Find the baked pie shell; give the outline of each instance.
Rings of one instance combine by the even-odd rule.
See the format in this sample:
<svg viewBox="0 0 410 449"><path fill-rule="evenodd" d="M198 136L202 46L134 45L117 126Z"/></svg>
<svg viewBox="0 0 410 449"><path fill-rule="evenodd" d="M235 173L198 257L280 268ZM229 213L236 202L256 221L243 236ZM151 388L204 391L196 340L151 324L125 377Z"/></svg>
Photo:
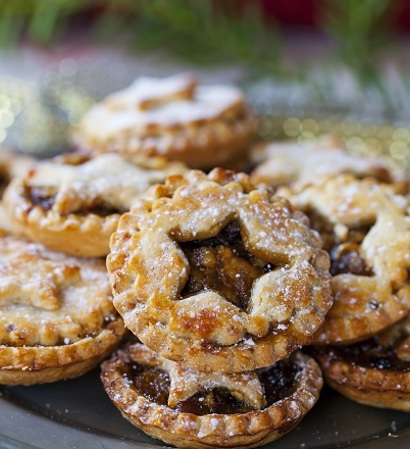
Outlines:
<svg viewBox="0 0 410 449"><path fill-rule="evenodd" d="M381 408L389 408L410 412L410 372L405 372L383 369L369 368L340 359L333 358L332 356L322 351L318 351L315 356L321 366L324 377L326 381L331 387L345 396L359 403Z"/></svg>
<svg viewBox="0 0 410 449"><path fill-rule="evenodd" d="M112 353L124 334L123 320L119 317L112 321L96 336L89 336L71 344L58 346L30 346L14 347L0 345L0 384L12 385L30 385L40 383L47 383L80 376L93 368Z"/></svg>
<svg viewBox="0 0 410 449"><path fill-rule="evenodd" d="M88 135L86 129L79 128L74 134L73 141L80 151L94 155L105 153L118 153L126 157L142 155L149 158L157 156L164 157L171 161L180 161L193 168L209 169L213 167L226 165L233 159L239 157L246 152L255 134L255 119L247 112L244 118L232 123L219 122L202 124L191 124L170 130L166 129L157 131L155 136L141 137L134 134L132 130L126 130L107 140L101 140L98 135Z"/></svg>
<svg viewBox="0 0 410 449"><path fill-rule="evenodd" d="M297 387L292 395L279 401L264 409L241 414L210 414L201 416L190 413L178 412L166 406L160 405L149 400L124 381L121 368L125 363L123 357L115 357L103 363L101 377L107 393L121 413L123 417L148 434L178 447L199 448L225 447L230 448L256 447L276 440L295 427L298 423L317 401L322 384L321 372L316 362L307 355L298 352L293 356L302 369L298 376Z"/></svg>

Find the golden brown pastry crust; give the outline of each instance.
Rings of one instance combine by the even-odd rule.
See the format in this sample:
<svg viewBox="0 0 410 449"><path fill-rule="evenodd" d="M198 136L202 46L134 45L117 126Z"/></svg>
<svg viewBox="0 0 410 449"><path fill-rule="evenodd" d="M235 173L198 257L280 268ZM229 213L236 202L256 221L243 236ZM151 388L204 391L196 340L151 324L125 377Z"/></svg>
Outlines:
<svg viewBox="0 0 410 449"><path fill-rule="evenodd" d="M191 171L183 177L170 177L164 186L153 187L146 195L146 199L136 202L130 212L122 216L117 232L111 237L111 254L106 258L114 295L114 305L123 317L126 325L143 343L163 356L198 370L224 372L239 372L269 365L288 356L295 349L309 343L332 303L328 273L329 261L327 254L320 248L320 238L305 225L306 217L294 212L287 201L273 197L261 190L255 190L246 175L215 168L208 176L198 171ZM268 269L254 280L248 304L243 308L231 302L215 288L205 288L184 297L181 293L189 278L191 267L179 244L215 236L234 220L238 223L241 238L249 254L260 261ZM241 279L242 274L239 270L233 277Z"/></svg>
<svg viewBox="0 0 410 449"><path fill-rule="evenodd" d="M109 251L109 238L115 230L121 213L128 210L133 200L144 192L153 183L162 182L167 174L184 172L185 168L180 164L167 164L165 160L157 158L148 162L141 160L130 163L118 155L106 154L91 160L80 155L67 155L52 161L40 162L24 176L16 178L6 190L4 200L7 211L22 234L33 240L41 243L54 250L61 251L77 256L94 257L105 256Z"/></svg>
<svg viewBox="0 0 410 449"><path fill-rule="evenodd" d="M80 259L49 251L42 246L12 237L1 237L0 242L0 383L12 385L50 382L64 378L79 376L93 367L113 350L121 338L124 332L123 322L116 312L112 304L108 280L103 261L95 259Z"/></svg>
<svg viewBox="0 0 410 449"><path fill-rule="evenodd" d="M407 271L410 267L410 224L408 212L408 198L394 193L392 188L370 179L358 180L349 175L341 175L307 187L299 193L292 193L290 189L281 189L277 194L286 196L294 205L311 216L313 227L319 230L325 241L330 241L325 247L331 254L333 278L332 285L335 301L326 318L325 322L314 338L315 344L346 344L365 339L381 331L404 317L410 310L410 286ZM343 251L349 256L349 249L351 245L355 248L352 252L352 263L343 261ZM342 272L333 272L334 267L339 263L346 264ZM358 242L352 242L353 234L362 234ZM353 271L359 266L358 272Z"/></svg>
<svg viewBox="0 0 410 449"><path fill-rule="evenodd" d="M407 191L409 183L408 175L402 170L395 166L389 159L381 157L355 155L348 153L343 143L336 135L326 135L315 139L298 142L287 142L281 143L273 142L255 146L250 155L250 159L253 164L258 164L252 172L251 177L255 184L266 183L272 186L287 185L291 184L294 189L300 189L308 185L320 182L320 178L335 176L341 174L351 174L358 178L373 177L383 182L394 183L397 189L401 191Z"/></svg>
<svg viewBox="0 0 410 449"><path fill-rule="evenodd" d="M8 233L18 234L19 233L15 225L8 214L4 206L2 199L5 189L14 178L24 175L35 162L34 158L14 152L10 150L1 150L0 155L0 228Z"/></svg>
<svg viewBox="0 0 410 449"><path fill-rule="evenodd" d="M299 352L292 355L292 360L301 370L296 377L293 394L266 407L245 413L227 414L206 414L201 416L190 413L180 412L168 406L160 405L144 397L132 384L124 373L130 364L140 364L146 366L161 366L164 370L163 359L142 345L136 344L124 351L120 351L110 360L102 364L102 381L109 396L125 418L148 434L165 442L180 447L206 448L217 447L242 448L259 446L275 440L292 429L312 407L318 398L322 383L321 373L313 359ZM179 389L185 380L195 373L191 370L175 366L174 370L180 370L181 377L174 382ZM249 373L225 375L225 377L241 376L245 378Z"/></svg>
<svg viewBox="0 0 410 449"><path fill-rule="evenodd" d="M211 168L225 163L244 152L255 135L255 119L246 106L243 95L240 90L230 86L199 86L196 79L188 75L178 75L166 79L144 78L137 79L131 86L124 90L111 95L102 102L92 107L79 124L74 134L74 142L81 150L95 154L110 152L125 154L141 154L148 157L162 156L168 159L181 161L194 168Z"/></svg>
<svg viewBox="0 0 410 449"><path fill-rule="evenodd" d="M314 354L321 366L326 381L337 391L356 402L377 407L410 411L410 353L409 348L410 332L410 321L408 317L368 342L359 343L355 352L356 356L353 360L348 352L343 352L343 347L337 348L328 347L318 348ZM370 359L374 361L372 365L364 363ZM379 358L372 356L372 352L377 353ZM399 364L396 368L394 359ZM394 360L385 362L390 358ZM365 362L361 363L360 358Z"/></svg>

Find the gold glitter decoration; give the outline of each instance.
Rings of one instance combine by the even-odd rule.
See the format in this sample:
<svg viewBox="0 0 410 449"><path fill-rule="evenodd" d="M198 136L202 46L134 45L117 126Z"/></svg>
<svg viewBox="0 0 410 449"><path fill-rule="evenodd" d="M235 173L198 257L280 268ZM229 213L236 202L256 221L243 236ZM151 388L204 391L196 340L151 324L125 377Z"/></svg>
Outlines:
<svg viewBox="0 0 410 449"><path fill-rule="evenodd" d="M91 105L94 101L89 96L69 83L57 73L42 86L34 83L14 78L0 76L0 148L12 148L27 153L42 157L52 156L65 150L68 144L68 135L70 128Z"/></svg>

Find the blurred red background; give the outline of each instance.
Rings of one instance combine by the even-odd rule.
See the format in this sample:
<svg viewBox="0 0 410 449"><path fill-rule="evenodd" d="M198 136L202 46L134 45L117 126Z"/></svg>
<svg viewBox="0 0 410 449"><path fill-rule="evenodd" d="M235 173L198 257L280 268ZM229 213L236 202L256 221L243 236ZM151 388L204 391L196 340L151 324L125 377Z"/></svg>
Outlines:
<svg viewBox="0 0 410 449"><path fill-rule="evenodd" d="M320 0L288 0L284 1L272 0L263 0L264 11L270 16L274 17L277 22L284 25L297 26L316 27L321 8L324 3ZM410 0L390 0L392 8L398 8L398 13L396 16L394 26L400 30L410 30Z"/></svg>

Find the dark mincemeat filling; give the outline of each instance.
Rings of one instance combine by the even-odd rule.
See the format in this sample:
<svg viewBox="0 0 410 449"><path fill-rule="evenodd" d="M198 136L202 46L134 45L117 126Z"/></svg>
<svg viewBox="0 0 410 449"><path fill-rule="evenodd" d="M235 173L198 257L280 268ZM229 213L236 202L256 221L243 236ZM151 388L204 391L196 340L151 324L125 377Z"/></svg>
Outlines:
<svg viewBox="0 0 410 449"><path fill-rule="evenodd" d="M175 408L177 411L201 415L214 413L223 414L246 413L255 409L251 406L238 400L225 388L217 388L206 390L198 392L193 396L188 399L177 404ZM258 370L258 376L263 387L267 404L267 407L282 399L291 395L294 391L298 375L301 369L294 363L287 361L281 361L272 367ZM170 383L169 375L164 371L158 368L141 365L131 365L129 371L125 375L131 379L137 391L148 399L161 405L167 405Z"/></svg>
<svg viewBox="0 0 410 449"><path fill-rule="evenodd" d="M323 248L329 253L331 264L330 272L333 276L345 273L349 273L361 276L372 276L373 272L371 268L367 266L365 261L360 255L359 250L362 242L369 230L371 226L362 226L355 228L349 229L347 237L342 241L334 232L334 225L330 223L323 217L313 211L308 211L307 214L309 217L312 228L319 232L323 241Z"/></svg>
<svg viewBox="0 0 410 449"><path fill-rule="evenodd" d="M410 363L399 359L392 348L381 346L375 338L363 342L352 345L346 346L317 349L319 353L322 351L328 354L331 353L331 355L337 359L346 360L358 366L383 370L406 372L410 372Z"/></svg>
<svg viewBox="0 0 410 449"><path fill-rule="evenodd" d="M190 267L190 276L181 293L182 297L190 296L206 290L216 291L231 302L244 310L247 310L253 283L261 275L274 269L273 265L265 262L249 253L245 247L240 232L239 224L233 221L214 237L206 239L180 243L181 248L188 260Z"/></svg>
<svg viewBox="0 0 410 449"><path fill-rule="evenodd" d="M38 188L29 188L29 195L32 203L36 205L41 207L46 212L50 211L53 207L55 200L56 194L54 191ZM87 206L84 210L78 210L74 212L76 215L85 216L83 215L93 214L97 215L101 217L106 217L110 215L123 213L117 209L96 202L96 204L91 206Z"/></svg>

